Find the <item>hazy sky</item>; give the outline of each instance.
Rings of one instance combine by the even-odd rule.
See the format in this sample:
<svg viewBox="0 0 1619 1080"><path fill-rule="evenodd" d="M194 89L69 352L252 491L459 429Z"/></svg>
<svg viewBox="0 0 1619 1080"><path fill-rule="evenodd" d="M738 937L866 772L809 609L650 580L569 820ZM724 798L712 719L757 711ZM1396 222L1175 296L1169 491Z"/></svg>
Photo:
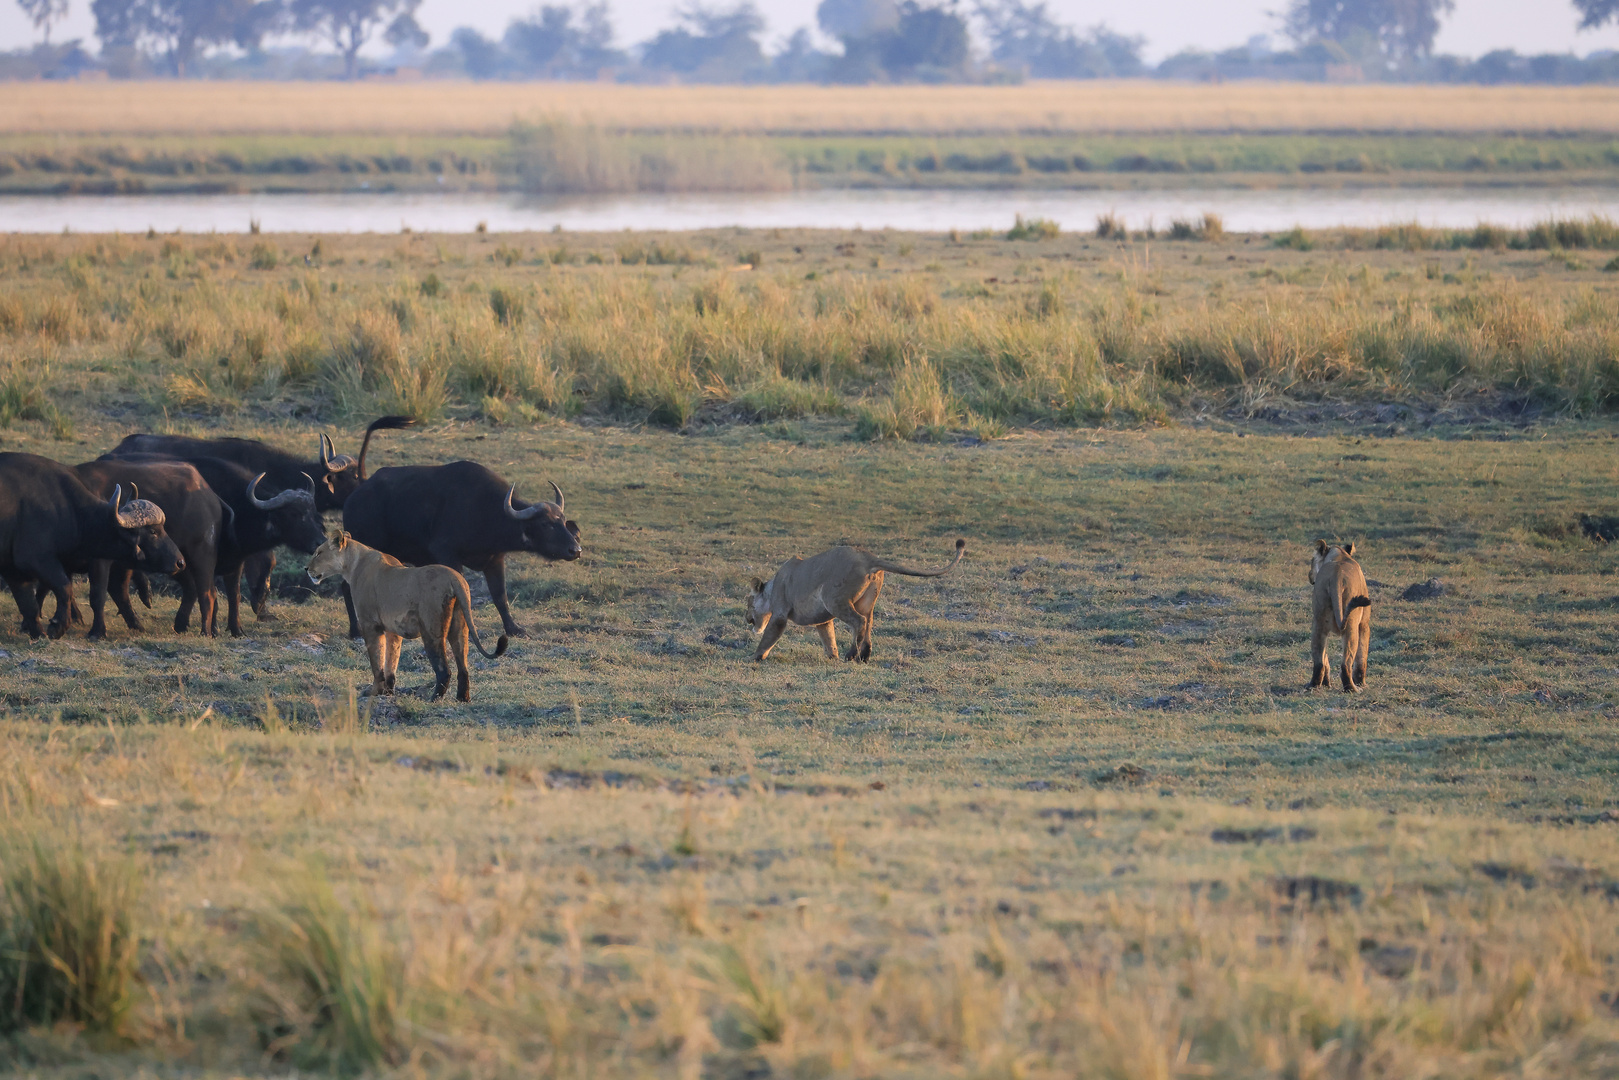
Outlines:
<svg viewBox="0 0 1619 1080"><path fill-rule="evenodd" d="M1255 33L1274 33L1275 21L1267 12L1286 6L1284 0L1050 0L1049 8L1063 20L1082 27L1103 21L1121 31L1146 37L1148 59L1155 61L1188 46L1221 47L1241 43ZM1619 30L1611 25L1598 32L1576 33L1576 14L1569 0L1459 0L1438 41L1439 51L1474 57L1495 48L1514 48L1523 53L1574 51L1583 54L1596 49L1619 49ZM539 5L537 0L423 0L418 17L439 45L455 26L470 25L496 36L511 18ZM609 0L622 45L642 41L667 23L679 0ZM813 26L816 0L757 0L769 23L767 38L771 44L801 25ZM14 0L0 0L0 49L27 45L36 35ZM56 40L93 36L88 0L71 0L69 19L52 34Z"/></svg>

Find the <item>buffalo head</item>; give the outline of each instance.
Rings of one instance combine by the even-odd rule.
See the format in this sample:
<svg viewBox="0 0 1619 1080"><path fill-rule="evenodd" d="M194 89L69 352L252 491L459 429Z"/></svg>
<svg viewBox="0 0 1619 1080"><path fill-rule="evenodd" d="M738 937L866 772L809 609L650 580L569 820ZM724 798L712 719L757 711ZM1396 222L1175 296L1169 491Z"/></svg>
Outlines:
<svg viewBox="0 0 1619 1080"><path fill-rule="evenodd" d="M552 503L540 503L521 508L514 507L515 484L511 484L504 506L504 514L520 523L524 550L551 561L571 561L580 558L582 551L578 526L574 521L567 520L564 512L565 498L555 483L550 482L557 499Z"/></svg>
<svg viewBox="0 0 1619 1080"><path fill-rule="evenodd" d="M323 433L318 436L322 469L319 485L326 494L331 505L340 507L361 483L360 463L355 457L345 454L336 454L331 438Z"/></svg>
<svg viewBox="0 0 1619 1080"><path fill-rule="evenodd" d="M324 542L325 538L315 496L314 480L305 474L306 490L290 488L266 499L257 496L257 486L266 474L260 473L247 485L246 496L253 506L266 514L268 534L275 540L306 554L312 552Z"/></svg>
<svg viewBox="0 0 1619 1080"><path fill-rule="evenodd" d="M145 571L165 575L174 575L185 568L185 560L165 530L166 519L163 510L152 502L137 498L121 503L122 485L116 485L109 502L119 534L129 547L129 558Z"/></svg>

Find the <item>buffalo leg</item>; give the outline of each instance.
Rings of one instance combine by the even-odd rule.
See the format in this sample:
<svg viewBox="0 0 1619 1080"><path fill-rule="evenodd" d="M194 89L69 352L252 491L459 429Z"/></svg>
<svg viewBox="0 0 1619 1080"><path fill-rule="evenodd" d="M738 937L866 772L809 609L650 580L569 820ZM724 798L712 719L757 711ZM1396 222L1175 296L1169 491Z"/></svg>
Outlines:
<svg viewBox="0 0 1619 1080"><path fill-rule="evenodd" d="M268 602L271 590L270 585L272 573L276 564L276 556L274 550L251 556L244 563L247 589L253 611L257 619L261 621L274 620L275 617L268 612Z"/></svg>
<svg viewBox="0 0 1619 1080"><path fill-rule="evenodd" d="M111 564L105 560L99 560L92 564L89 574L90 586L90 604L93 616L93 622L87 636L91 640L102 640L106 635L104 611L108 590L108 581L111 571Z"/></svg>
<svg viewBox="0 0 1619 1080"><path fill-rule="evenodd" d="M183 595L189 598L181 600L185 619L176 616L176 633L185 632L189 625L190 602L198 603L200 628L204 636L215 636L214 623L217 612L215 581L218 557L217 550L211 546L202 546L199 551L186 553L187 569L181 578Z"/></svg>
<svg viewBox="0 0 1619 1080"><path fill-rule="evenodd" d="M237 563L233 566L225 569L221 575L224 580L228 612L227 627L232 637L240 637L244 636L240 620L241 580L243 567L241 563Z"/></svg>
<svg viewBox="0 0 1619 1080"><path fill-rule="evenodd" d="M341 585L341 591L349 621L348 637L352 639L358 639L362 637L350 589L348 584L345 580Z"/></svg>
<svg viewBox="0 0 1619 1080"><path fill-rule="evenodd" d="M7 576L6 581L13 595L21 617L21 631L26 634L33 640L37 640L40 635L39 617L40 605L31 582L24 578Z"/></svg>
<svg viewBox="0 0 1619 1080"><path fill-rule="evenodd" d="M115 606L129 629L142 633L145 628L132 607L129 590L130 571L126 569L112 570L110 562L107 566L110 574L102 584L105 596L110 594ZM92 602L94 602L94 582L92 582ZM98 621L102 618L98 611L96 617Z"/></svg>
<svg viewBox="0 0 1619 1080"><path fill-rule="evenodd" d="M486 566L483 571L491 598L502 619L504 631L509 637L527 637L527 631L513 620L509 610L504 571L504 557L496 555Z"/></svg>
<svg viewBox="0 0 1619 1080"><path fill-rule="evenodd" d="M84 626L84 617L71 590L71 575L69 579L68 610L69 625ZM36 584L35 597L36 607L42 612L45 599L52 591L42 582Z"/></svg>

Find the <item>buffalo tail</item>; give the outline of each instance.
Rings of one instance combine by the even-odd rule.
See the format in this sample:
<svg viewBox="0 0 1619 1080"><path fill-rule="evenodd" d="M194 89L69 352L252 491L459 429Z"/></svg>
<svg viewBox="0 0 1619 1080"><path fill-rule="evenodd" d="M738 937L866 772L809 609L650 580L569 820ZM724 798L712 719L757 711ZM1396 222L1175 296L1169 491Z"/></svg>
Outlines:
<svg viewBox="0 0 1619 1080"><path fill-rule="evenodd" d="M487 659L497 659L506 652L509 642L505 634L500 634L493 652L485 650L472 615L469 590L464 578L458 576L453 585L456 604L460 607L467 624L471 640L480 653Z"/></svg>

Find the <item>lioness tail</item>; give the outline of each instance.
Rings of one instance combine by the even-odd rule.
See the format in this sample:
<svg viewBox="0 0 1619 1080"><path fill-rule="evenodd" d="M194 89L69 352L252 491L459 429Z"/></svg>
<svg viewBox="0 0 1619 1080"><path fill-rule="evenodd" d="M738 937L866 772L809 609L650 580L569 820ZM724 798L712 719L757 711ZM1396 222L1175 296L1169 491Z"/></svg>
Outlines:
<svg viewBox="0 0 1619 1080"><path fill-rule="evenodd" d="M1342 603L1341 594L1335 597L1334 611L1335 619L1335 631L1341 633L1350 614L1359 607L1371 607L1369 596L1362 595L1352 597L1340 609L1337 604Z"/></svg>
<svg viewBox="0 0 1619 1080"><path fill-rule="evenodd" d="M960 562L964 555L966 541L963 537L956 540L956 552L955 557L950 564L941 569L935 570L919 570L905 567L879 559L873 559L873 565L881 570L907 576L926 577L935 577L944 575Z"/></svg>
<svg viewBox="0 0 1619 1080"><path fill-rule="evenodd" d="M455 602L460 608L467 623L470 638L480 653L488 659L498 658L506 652L509 643L507 637L503 632L498 639L494 651L490 652L484 649L471 612L469 591L464 578L457 575L453 583Z"/></svg>

